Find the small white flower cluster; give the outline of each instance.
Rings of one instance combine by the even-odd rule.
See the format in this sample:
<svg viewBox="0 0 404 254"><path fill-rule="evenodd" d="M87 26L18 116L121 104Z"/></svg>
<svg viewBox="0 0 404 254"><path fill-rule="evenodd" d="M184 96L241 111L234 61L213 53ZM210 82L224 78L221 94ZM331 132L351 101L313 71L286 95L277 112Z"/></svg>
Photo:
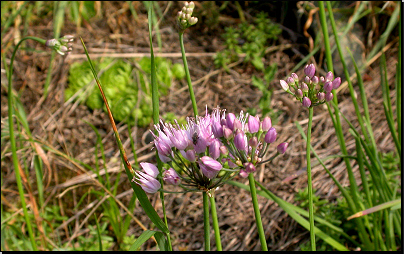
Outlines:
<svg viewBox="0 0 404 254"><path fill-rule="evenodd" d="M196 24L198 20L198 18L194 17L192 17L193 10L195 6L194 2L190 1L192 2L185 2L185 4L181 11L179 11L177 16L178 20L179 26L182 30L184 30L189 27Z"/></svg>
<svg viewBox="0 0 404 254"><path fill-rule="evenodd" d="M59 39L51 39L46 41L45 45L50 48L55 50L55 51L61 55L63 55L68 54L71 50L72 52L72 44L71 44L74 40L74 36L70 35L66 35Z"/></svg>

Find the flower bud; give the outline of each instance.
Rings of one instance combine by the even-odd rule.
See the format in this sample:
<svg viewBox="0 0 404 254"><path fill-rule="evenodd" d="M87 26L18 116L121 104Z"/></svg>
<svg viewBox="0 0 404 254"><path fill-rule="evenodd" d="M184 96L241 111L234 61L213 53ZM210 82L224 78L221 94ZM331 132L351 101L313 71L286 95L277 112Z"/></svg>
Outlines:
<svg viewBox="0 0 404 254"><path fill-rule="evenodd" d="M253 163L249 162L245 163L244 162L245 171L248 173L255 172L256 170L255 165L254 167Z"/></svg>
<svg viewBox="0 0 404 254"><path fill-rule="evenodd" d="M196 17L191 17L188 22L189 22L189 25L194 25L198 22L198 18Z"/></svg>
<svg viewBox="0 0 404 254"><path fill-rule="evenodd" d="M265 142L271 144L269 143L273 143L276 139L277 133L275 128L273 127L271 127L266 134L264 140Z"/></svg>
<svg viewBox="0 0 404 254"><path fill-rule="evenodd" d="M326 92L325 99L327 102L328 102L332 100L333 98L333 93L331 92L327 93Z"/></svg>
<svg viewBox="0 0 404 254"><path fill-rule="evenodd" d="M301 90L305 93L307 93L309 90L308 85L306 83L302 82L301 86Z"/></svg>
<svg viewBox="0 0 404 254"><path fill-rule="evenodd" d="M280 80L280 84L282 88L284 91L288 91L289 90L289 86L287 82L283 80Z"/></svg>
<svg viewBox="0 0 404 254"><path fill-rule="evenodd" d="M309 64L311 65L306 65L306 67L304 69L305 74L310 78L312 78L314 76L315 72L315 68L314 64Z"/></svg>
<svg viewBox="0 0 404 254"><path fill-rule="evenodd" d="M194 9L195 5L194 2L190 1L192 2L189 2L188 8Z"/></svg>
<svg viewBox="0 0 404 254"><path fill-rule="evenodd" d="M260 124L259 119L258 117L254 117L250 115L248 121L248 129L250 133L255 133L259 131Z"/></svg>
<svg viewBox="0 0 404 254"><path fill-rule="evenodd" d="M288 143L286 142L284 142L280 144L277 146L277 152L281 154L284 154L285 153L288 146Z"/></svg>
<svg viewBox="0 0 404 254"><path fill-rule="evenodd" d="M180 182L180 178L176 171L172 168L169 169L164 171L163 174L163 180L168 184L174 185L178 185Z"/></svg>
<svg viewBox="0 0 404 254"><path fill-rule="evenodd" d="M320 82L323 83L325 82L325 79L322 75L320 78Z"/></svg>
<svg viewBox="0 0 404 254"><path fill-rule="evenodd" d="M321 92L317 93L317 98L320 102L324 100L325 98L325 93Z"/></svg>
<svg viewBox="0 0 404 254"><path fill-rule="evenodd" d="M222 145L224 146L220 146L219 151L220 149L220 153L224 156L227 156L229 153L227 148L225 147L227 146Z"/></svg>
<svg viewBox="0 0 404 254"><path fill-rule="evenodd" d="M209 155L214 159L215 159L219 158L220 154L220 143L216 138L209 147Z"/></svg>
<svg viewBox="0 0 404 254"><path fill-rule="evenodd" d="M186 11L186 13L191 15L193 11L193 9L189 8L187 8Z"/></svg>
<svg viewBox="0 0 404 254"><path fill-rule="evenodd" d="M258 138L254 136L255 137L250 138L249 143L250 146L255 148L256 146L257 148L258 142Z"/></svg>
<svg viewBox="0 0 404 254"><path fill-rule="evenodd" d="M159 172L158 168L154 165L150 163L145 162L142 162L141 161L140 166L145 172L146 173L154 178L156 178L159 173Z"/></svg>
<svg viewBox="0 0 404 254"><path fill-rule="evenodd" d="M236 117L233 113L229 113L226 118L226 123L227 127L231 130L234 130L234 122L236 118Z"/></svg>
<svg viewBox="0 0 404 254"><path fill-rule="evenodd" d="M297 89L296 91L296 95L298 98L302 98L303 97L303 93L301 89Z"/></svg>
<svg viewBox="0 0 404 254"><path fill-rule="evenodd" d="M246 150L246 147L245 134L241 132L237 133L234 139L234 143L235 147L239 150Z"/></svg>
<svg viewBox="0 0 404 254"><path fill-rule="evenodd" d="M304 81L306 84L310 84L311 79L309 78L311 77L306 76L304 80Z"/></svg>
<svg viewBox="0 0 404 254"><path fill-rule="evenodd" d="M302 101L302 105L305 107L309 108L311 104L311 100L307 97L304 97Z"/></svg>
<svg viewBox="0 0 404 254"><path fill-rule="evenodd" d="M326 74L325 79L327 81L332 81L333 79L333 73L330 71Z"/></svg>
<svg viewBox="0 0 404 254"><path fill-rule="evenodd" d="M287 84L291 86L293 86L295 84L295 80L291 77L288 77L286 80Z"/></svg>
<svg viewBox="0 0 404 254"><path fill-rule="evenodd" d="M233 134L232 130L225 126L223 126L223 134L224 138L228 140L232 138L233 136Z"/></svg>
<svg viewBox="0 0 404 254"><path fill-rule="evenodd" d="M194 150L187 150L189 151L180 150L180 152L184 158L191 162L195 162L196 160L196 151Z"/></svg>
<svg viewBox="0 0 404 254"><path fill-rule="evenodd" d="M341 79L342 78L338 77L332 81L332 83L333 89L337 89L341 84Z"/></svg>
<svg viewBox="0 0 404 254"><path fill-rule="evenodd" d="M266 116L262 122L261 127L263 129L261 130L265 132L269 130L272 126L272 125L270 117Z"/></svg>
<svg viewBox="0 0 404 254"><path fill-rule="evenodd" d="M202 172L202 174L203 174L210 179L214 178L222 168L222 167L221 163L215 160L208 156L203 156L200 160L199 165Z"/></svg>
<svg viewBox="0 0 404 254"><path fill-rule="evenodd" d="M324 85L324 91L328 93L332 91L331 90L333 89L333 86L331 81L327 81Z"/></svg>
<svg viewBox="0 0 404 254"><path fill-rule="evenodd" d="M239 119L236 118L234 121L233 127L233 131L240 129L241 131L242 127L242 124Z"/></svg>
<svg viewBox="0 0 404 254"><path fill-rule="evenodd" d="M216 138L220 138L223 137L223 129L222 125L218 122L213 122L212 127L212 132Z"/></svg>
<svg viewBox="0 0 404 254"><path fill-rule="evenodd" d="M54 39L49 39L51 40L47 40L45 44L47 47L52 47L50 48L57 46L61 45L60 44L60 42L58 40Z"/></svg>
<svg viewBox="0 0 404 254"><path fill-rule="evenodd" d="M131 180L140 186L145 192L150 193L154 193L158 191L161 187L161 186L160 182L151 176L145 173L139 171L135 171L135 174L133 179Z"/></svg>
<svg viewBox="0 0 404 254"><path fill-rule="evenodd" d="M299 80L298 75L296 73L292 73L291 76L295 81L296 82L300 81Z"/></svg>
<svg viewBox="0 0 404 254"><path fill-rule="evenodd" d="M239 175L243 178L247 178L249 173L248 173L244 170L240 170Z"/></svg>
<svg viewBox="0 0 404 254"><path fill-rule="evenodd" d="M312 79L313 84L315 85L319 83L319 78L316 76L315 75Z"/></svg>

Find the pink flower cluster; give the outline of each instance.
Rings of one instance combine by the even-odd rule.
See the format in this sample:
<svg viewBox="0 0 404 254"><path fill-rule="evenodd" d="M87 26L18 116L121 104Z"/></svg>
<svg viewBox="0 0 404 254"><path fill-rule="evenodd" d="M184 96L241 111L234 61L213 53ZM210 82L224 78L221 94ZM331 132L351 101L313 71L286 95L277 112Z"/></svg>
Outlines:
<svg viewBox="0 0 404 254"><path fill-rule="evenodd" d="M153 133L155 146L160 159L171 166L168 170L163 170L163 180L168 184L179 185L187 191L207 191L223 185L227 181L238 174L242 177L247 177L249 173L255 172L257 164L269 161L261 161L269 146L276 141L277 132L273 126L270 117L265 117L261 122L258 116L244 115L242 111L237 118L234 113L225 114L225 110L217 108L210 114L206 113L204 117L188 118L186 126L180 126L175 120L175 125L161 121L155 127L157 134ZM288 143L284 142L277 146L277 155L285 153ZM157 191L161 186L154 184L153 191ZM149 188L143 188L146 192L152 193ZM139 180L134 182L144 183ZM151 183L148 187L152 187Z"/></svg>
<svg viewBox="0 0 404 254"><path fill-rule="evenodd" d="M328 72L325 77L321 76L320 78L314 75L316 70L314 65L310 64L305 67L304 71L306 75L303 81L299 83L299 77L294 73L289 77L285 80L280 80L280 84L283 90L293 95L298 100L302 103L303 106L308 108L319 105L332 100L333 96L332 90L336 89L340 86L341 82L341 77L334 78L333 72ZM294 92L290 90L290 87L293 88Z"/></svg>

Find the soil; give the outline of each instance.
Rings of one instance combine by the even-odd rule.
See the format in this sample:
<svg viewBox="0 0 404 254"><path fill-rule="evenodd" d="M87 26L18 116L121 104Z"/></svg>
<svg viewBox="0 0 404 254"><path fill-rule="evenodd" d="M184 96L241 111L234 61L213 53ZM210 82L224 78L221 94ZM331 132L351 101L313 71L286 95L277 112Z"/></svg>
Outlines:
<svg viewBox="0 0 404 254"><path fill-rule="evenodd" d="M142 3L133 2L138 18L134 19L126 2L102 2L101 17L94 17L90 21L82 20L80 26L66 18L61 34L74 34L76 38L71 54L66 57L58 55L54 57L53 67L49 68L51 56L50 51L36 42L28 40L24 47L37 51L19 50L14 61L13 87L18 94L25 111L32 135L39 143L94 167L97 136L87 122L93 124L100 133L105 151L106 165L112 182L119 177L118 199L127 207L133 193L119 157L119 152L107 114L101 110L91 110L86 106L73 102L65 103L64 91L68 85L68 72L70 64L86 59L78 36L82 37L90 54L111 54L115 57L131 54L134 58L143 52L146 57L150 51L146 9ZM282 25L282 34L263 59L265 66L276 62L278 69L275 79L269 84L269 89L273 89L271 107L277 119L273 119L278 134L277 142L289 142L288 152L259 168L255 174L257 180L276 195L284 200L296 204L295 195L307 186L307 176L303 174L288 182L281 181L306 166L306 145L296 126L296 120L306 133L308 113L298 102L280 88L279 80L285 78L295 66L310 50L309 39L304 36L302 29L307 16L307 11L299 26L294 28L279 13L280 4L241 2L247 22L260 10L266 10L274 21ZM186 52L195 54L187 58L199 112L211 111L216 105L235 113L255 107L260 115L261 109L257 106L262 93L252 85L252 75L263 77L263 73L241 60L231 65L230 72L215 67L212 54L224 50L225 44L221 36L226 26L235 25L241 21L233 2L215 19L207 6L212 3L196 2L195 16L200 17L198 24L185 32L184 40ZM88 176L93 173L69 159L46 149L40 156L49 162L49 167L44 164L44 194L47 204L59 206L62 214L72 219L55 229L64 243L72 239L72 232L84 234L88 225L95 223L86 217L99 201L98 196L90 195L76 208L80 198L91 190L105 191L97 184L97 178ZM250 193L228 184L216 191L216 202L223 250L260 250ZM204 240L202 201L201 193L165 194L165 204L174 250L203 250ZM259 196L260 209L269 250L300 250L300 246L309 241L309 232L290 217L273 201ZM386 153L396 150L383 111L378 59L364 71L364 81L375 138L379 151ZM157 2L165 16L159 25L163 47L158 49L155 35L152 41L156 55L166 53L179 53L169 59L174 63L182 63L175 14L182 6L183 2ZM341 153L337 138L326 105L314 108L312 144L320 158ZM16 202L19 198L12 163L9 139L2 141L2 197L4 209L16 211ZM173 112L179 116L192 116L193 112L185 79L180 81L174 81L168 95L160 98L160 113ZM316 159L312 159L313 183L316 195L332 203L341 197L341 193ZM145 138L151 125L145 128L132 127L138 161L155 162L155 152ZM398 45L397 37L394 33L387 43L386 55L392 105L395 113L395 96L394 92ZM51 14L42 17L33 16L25 35L49 39L53 36L53 18ZM31 185L33 193L37 196L35 171L31 165L35 152L29 142L19 141L21 160L29 169L26 178ZM339 109L355 126L359 126L348 87L343 84L338 92ZM143 231L141 224L150 229L151 222L138 203L133 214L138 221L133 220L127 235L139 236ZM343 186L349 186L345 163L341 158L334 158L326 161L326 165ZM18 31L23 32L23 24L11 28L4 34L2 52L6 52L6 62L9 63ZM7 83L2 60L1 113L2 133L8 121ZM134 164L127 124L117 123L117 128L130 162ZM355 153L355 141L348 131L348 125L341 119L349 155ZM324 75L324 58L322 49L312 59ZM158 194L148 195L156 210L162 215L161 201ZM48 71L52 71L48 96L44 98L44 86ZM382 29L386 17L382 17L381 27L363 27L364 31L375 29L374 42ZM156 245L151 239L140 248L144 250L154 250ZM356 162L351 160L357 181L361 182ZM290 12L299 10L298 3L289 3ZM210 237L212 250L216 250L213 229ZM318 27L318 13L315 13L313 27ZM363 56L371 49L367 40ZM353 80L354 90L359 94L358 85ZM248 179L234 179L248 185ZM296 73L300 76L304 75L301 67ZM314 38L317 29L308 32ZM97 152L98 159L102 160L101 152ZM98 209L96 215L101 216L102 210ZM216 1L216 8L224 3ZM276 153L274 145L270 156ZM340 74L344 84L346 77ZM109 228L111 237L114 232Z"/></svg>

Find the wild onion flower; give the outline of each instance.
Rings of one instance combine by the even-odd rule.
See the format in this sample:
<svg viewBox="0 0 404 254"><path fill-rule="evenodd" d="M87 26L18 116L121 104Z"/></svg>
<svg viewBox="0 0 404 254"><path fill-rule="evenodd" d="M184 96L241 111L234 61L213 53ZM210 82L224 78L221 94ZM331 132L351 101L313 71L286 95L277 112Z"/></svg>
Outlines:
<svg viewBox="0 0 404 254"><path fill-rule="evenodd" d="M267 162L286 151L287 143L280 144L277 148L277 154L268 160L262 161L270 144L276 141L276 132L269 117L265 117L261 122L258 116L250 116L242 112L237 116L232 113L226 115L224 109L215 108L210 115L206 109L205 117L187 118L187 125L179 125L177 121L172 124L161 121L155 125L156 134L152 133L154 137L154 145L157 149L158 155L163 162L169 164L170 169L163 172L163 179L167 184L178 185L187 191L203 191L208 192L224 184L238 174L242 177L247 177L249 173L255 172L258 164Z"/></svg>
<svg viewBox="0 0 404 254"><path fill-rule="evenodd" d="M336 89L340 86L341 82L341 77L334 78L333 72L328 72L325 77L323 76L319 77L315 76L315 67L312 63L304 68L304 72L306 75L303 80L299 84L299 79L297 74L293 73L286 80L280 80L280 84L283 90L293 95L296 99L300 101L304 107L310 108L330 101L333 99L333 95L332 90Z"/></svg>
<svg viewBox="0 0 404 254"><path fill-rule="evenodd" d="M50 48L55 50L55 51L61 55L63 55L67 54L72 51L72 43L74 40L74 36L70 35L65 35L65 36L59 39L50 39L46 41L45 45Z"/></svg>
<svg viewBox="0 0 404 254"><path fill-rule="evenodd" d="M144 170L144 172L140 171L135 171L135 173L134 177L132 181L139 185L145 192L150 193L154 193L158 191L161 187L161 186L160 182L155 178L157 177L159 173L158 168L154 165L150 163L140 163L140 167Z"/></svg>
<svg viewBox="0 0 404 254"><path fill-rule="evenodd" d="M181 11L179 11L177 15L178 25L182 31L189 27L196 24L198 20L198 18L194 17L192 17L193 10L195 6L194 2L190 1L192 2L185 2L184 6Z"/></svg>

